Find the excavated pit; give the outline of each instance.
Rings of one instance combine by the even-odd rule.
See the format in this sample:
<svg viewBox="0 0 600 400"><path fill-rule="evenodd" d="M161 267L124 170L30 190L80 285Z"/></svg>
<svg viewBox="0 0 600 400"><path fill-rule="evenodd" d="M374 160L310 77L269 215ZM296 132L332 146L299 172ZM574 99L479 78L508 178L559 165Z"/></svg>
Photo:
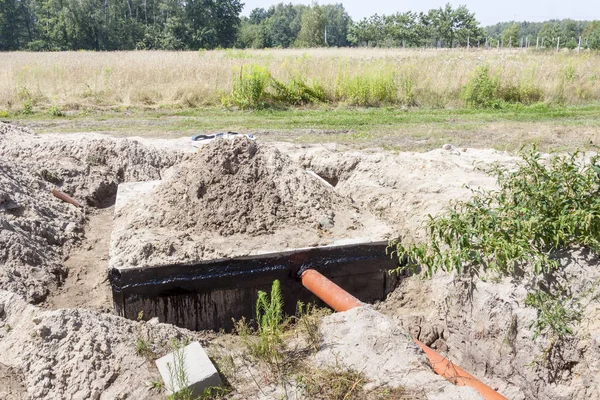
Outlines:
<svg viewBox="0 0 600 400"><path fill-rule="evenodd" d="M145 319L157 317L161 321L194 330L232 328L232 319L255 317L255 301L258 290L268 291L274 279L280 280L286 313L294 314L297 301L319 302L312 294L302 287L298 276L305 268L314 268L363 301L372 302L383 299L395 288L398 278L388 272L398 266L397 261L385 252L393 231L388 225L344 196L339 195L329 183L303 169L275 148L258 144L246 138L213 141L185 160L160 181L121 184L118 189L110 256L110 279L115 309L119 315L135 320L142 312Z"/></svg>

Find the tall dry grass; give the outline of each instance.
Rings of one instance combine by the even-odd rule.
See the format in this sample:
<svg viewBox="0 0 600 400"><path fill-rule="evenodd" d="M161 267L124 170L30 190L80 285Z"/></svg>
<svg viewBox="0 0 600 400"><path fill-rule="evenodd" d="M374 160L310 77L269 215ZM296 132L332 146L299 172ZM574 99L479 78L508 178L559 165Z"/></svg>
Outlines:
<svg viewBox="0 0 600 400"><path fill-rule="evenodd" d="M456 107L464 105L460 95L461 89L469 80L477 66L487 64L491 75L498 77L502 84L531 84L541 91L544 101L578 104L600 100L600 56L594 53L521 51L517 50L471 50L346 49L230 50L191 52L146 51L116 52L1 53L0 58L0 110L17 111L24 108L44 108L56 106L66 110L84 107L167 106L194 107L220 104L223 97L231 92L234 78L243 65L256 65L266 68L274 78L284 82L297 77L323 88L332 103L351 103L366 85L385 85L387 103L439 107ZM393 82L390 96L390 78Z"/></svg>

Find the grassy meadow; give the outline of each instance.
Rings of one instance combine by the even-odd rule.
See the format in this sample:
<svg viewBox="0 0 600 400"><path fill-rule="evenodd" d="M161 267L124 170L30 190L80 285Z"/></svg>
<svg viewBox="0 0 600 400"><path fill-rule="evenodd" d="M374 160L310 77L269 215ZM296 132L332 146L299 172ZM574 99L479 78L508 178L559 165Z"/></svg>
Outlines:
<svg viewBox="0 0 600 400"><path fill-rule="evenodd" d="M600 139L600 55L595 53L567 51L561 53L529 50L455 50L375 49L352 48L344 49L226 50L191 52L146 51L112 52L3 53L0 59L0 116L2 120L26 125L41 133L100 132L118 136L180 137L198 133L230 130L261 133L263 140L281 140L305 143L336 142L357 147L383 147L393 149L423 151L448 143L466 147L491 147L503 150L518 150L521 146L534 143L543 151L597 149Z"/></svg>
<svg viewBox="0 0 600 400"><path fill-rule="evenodd" d="M537 52L533 50L452 50L374 49L353 48L347 49L232 50L188 52L149 51L111 52L4 53L0 59L0 114L49 112L58 113L73 110L140 107L163 108L185 108L222 106L249 108L272 106L379 106L443 108L459 108L467 105L462 88L472 82L480 66L487 66L489 76L498 86L496 96L509 102L579 105L600 101L600 57L597 53L555 52Z"/></svg>

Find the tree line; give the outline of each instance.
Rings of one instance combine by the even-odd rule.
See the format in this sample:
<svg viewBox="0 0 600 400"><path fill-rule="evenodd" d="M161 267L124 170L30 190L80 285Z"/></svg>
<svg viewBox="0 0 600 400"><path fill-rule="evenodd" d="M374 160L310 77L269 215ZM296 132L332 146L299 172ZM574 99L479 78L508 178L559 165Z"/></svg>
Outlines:
<svg viewBox="0 0 600 400"><path fill-rule="evenodd" d="M44 51L71 50L118 50L151 49L186 50L224 48L275 48L332 46L407 47L440 47L491 46L516 47L542 40L544 46L576 48L581 35L584 47L600 50L600 21L555 20L542 23L515 23L505 22L483 28L466 6L454 7L450 5L420 13L405 12L388 15L375 15L353 22L342 4L313 5L309 6L280 3L267 8L254 8L247 17L240 16L244 4L238 0L0 0L0 51L21 50Z"/></svg>

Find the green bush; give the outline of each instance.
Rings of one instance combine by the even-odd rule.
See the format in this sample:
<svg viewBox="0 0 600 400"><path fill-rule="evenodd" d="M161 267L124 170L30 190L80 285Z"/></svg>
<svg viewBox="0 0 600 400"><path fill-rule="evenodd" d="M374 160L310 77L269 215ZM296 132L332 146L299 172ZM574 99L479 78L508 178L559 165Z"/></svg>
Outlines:
<svg viewBox="0 0 600 400"><path fill-rule="evenodd" d="M490 77L489 72L489 67L486 65L482 65L477 67L468 83L463 88L461 94L462 99L470 106L480 108L499 107L498 95L499 87L499 79Z"/></svg>
<svg viewBox="0 0 600 400"><path fill-rule="evenodd" d="M349 77L345 75L339 75L335 83L334 92L336 101L346 102L351 105L362 106L366 106L393 105L397 103L398 97L398 88L394 74L383 72L378 73L366 73Z"/></svg>
<svg viewBox="0 0 600 400"><path fill-rule="evenodd" d="M271 85L275 92L274 99L286 105L303 105L320 102L326 102L328 99L324 89L320 84L309 85L301 78L292 78L287 84L272 78Z"/></svg>
<svg viewBox="0 0 600 400"><path fill-rule="evenodd" d="M62 110L57 106L52 106L47 110L48 115L55 117L60 117L64 116L64 114Z"/></svg>
<svg viewBox="0 0 600 400"><path fill-rule="evenodd" d="M254 65L244 70L243 66L240 68L239 73L235 76L231 93L228 100L235 105L243 109L257 109L264 108L268 99L267 88L271 79L270 73L264 68Z"/></svg>
<svg viewBox="0 0 600 400"><path fill-rule="evenodd" d="M499 191L476 191L469 201L454 202L442 216L430 217L427 228L430 243L405 247L400 241L394 245L399 256L408 258L410 266L424 265L429 276L439 270L463 272L464 267L472 275L493 271L503 275L511 274L528 264L532 266L534 274L551 273L558 265L558 261L552 256L559 250L578 245L587 247L597 253L600 249L600 167L597 155L583 165L577 152L565 157L555 157L546 162L541 159L541 154L533 150L523 154L523 161L515 172L500 166L493 167L490 172L498 179Z"/></svg>
<svg viewBox="0 0 600 400"><path fill-rule="evenodd" d="M501 86L497 96L503 101L509 103L519 103L527 105L537 103L543 100L544 96L540 88L531 83L527 82L516 85Z"/></svg>

